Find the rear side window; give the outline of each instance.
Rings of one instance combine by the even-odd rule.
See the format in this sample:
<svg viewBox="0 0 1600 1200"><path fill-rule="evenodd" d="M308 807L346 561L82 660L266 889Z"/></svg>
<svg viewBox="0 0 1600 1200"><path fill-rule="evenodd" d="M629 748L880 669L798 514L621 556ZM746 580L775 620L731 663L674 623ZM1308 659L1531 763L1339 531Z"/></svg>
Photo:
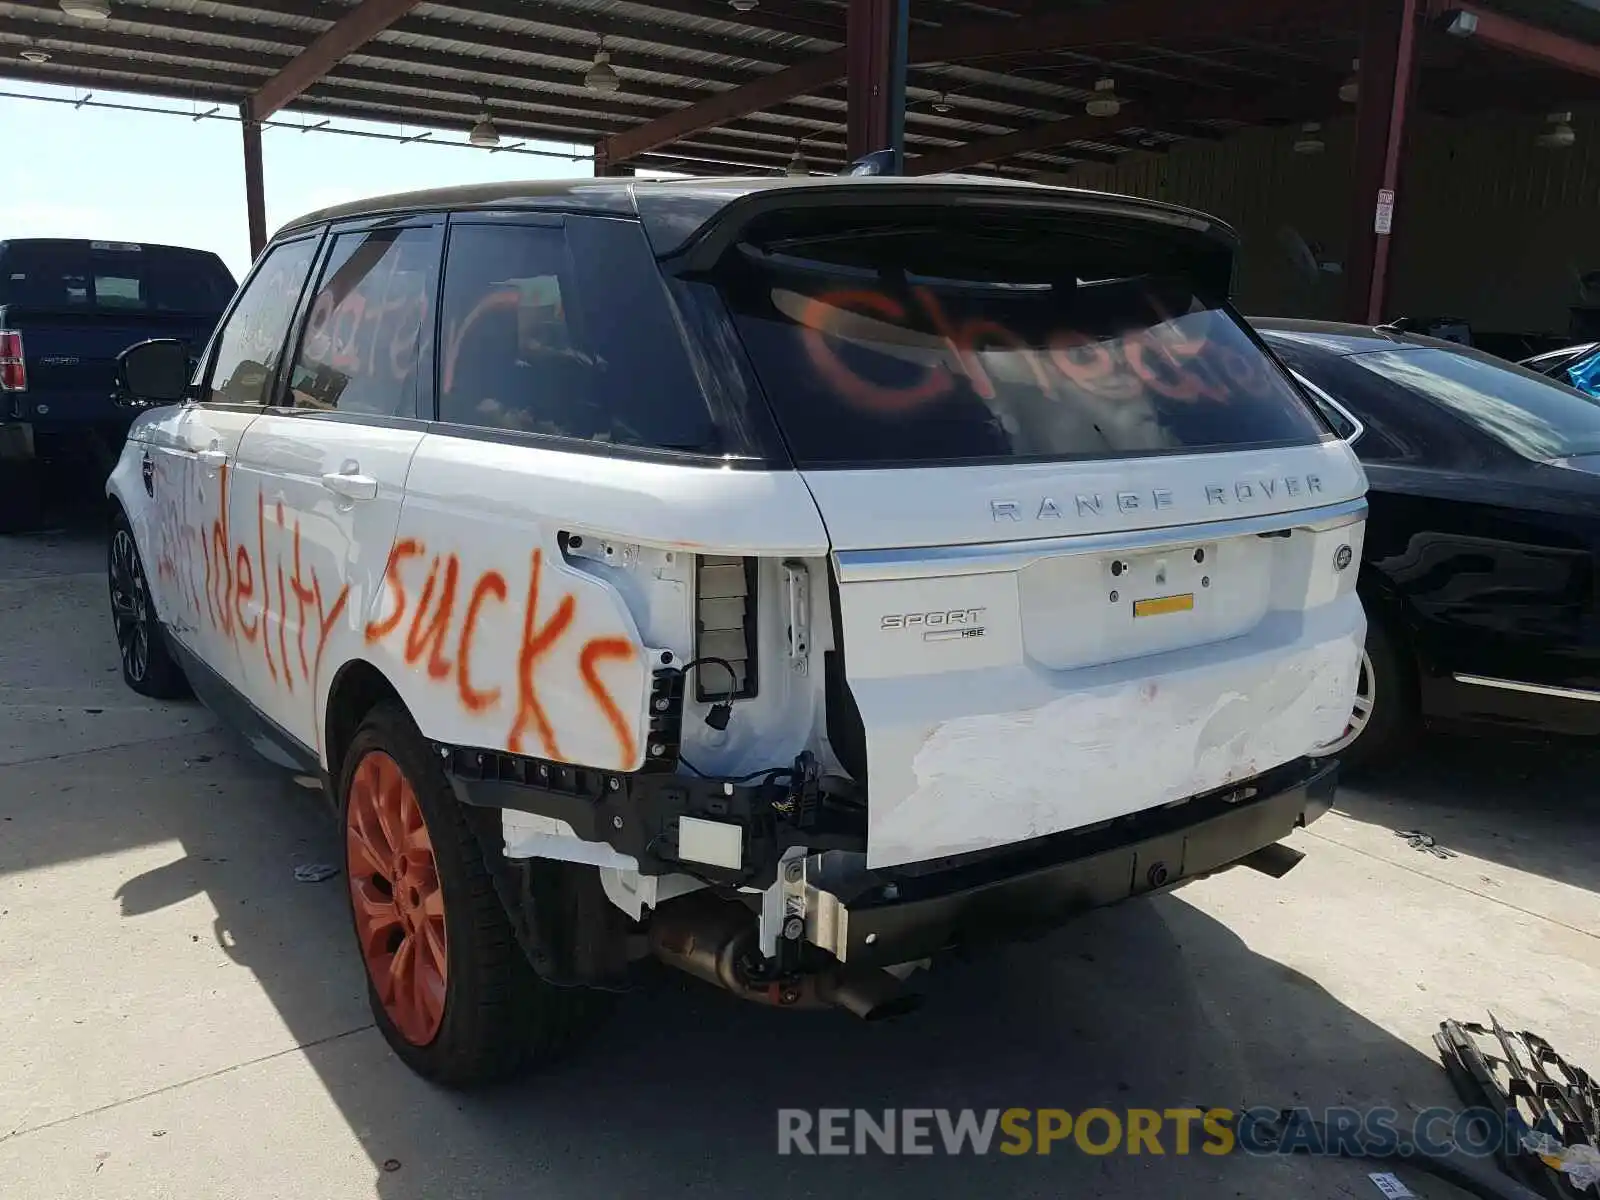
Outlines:
<svg viewBox="0 0 1600 1200"><path fill-rule="evenodd" d="M450 230L443 287L439 355L439 419L452 423L621 446L712 454L721 452L719 437L673 318L643 234L635 222L573 217L562 224L457 222Z"/></svg>
<svg viewBox="0 0 1600 1200"><path fill-rule="evenodd" d="M845 233L782 252L749 245L738 247L720 269L718 281L797 465L814 467L1117 457L1316 442L1330 432L1223 302L1200 295L1185 279L1156 272L1113 278L1074 273L1069 264L1035 268L1014 261L962 279L915 272L892 235L858 239ZM982 254L953 254L952 260L979 261ZM1072 229L1058 235L1070 245Z"/></svg>
<svg viewBox="0 0 1600 1200"><path fill-rule="evenodd" d="M1521 456L1539 461L1600 452L1600 403L1570 387L1520 367L1494 361L1469 353L1420 346L1351 356L1351 362L1414 394L1420 395L1453 412Z"/></svg>
<svg viewBox="0 0 1600 1200"><path fill-rule="evenodd" d="M332 240L290 378L290 401L295 407L389 416L418 416L419 362L431 362L435 286L440 229L431 226L381 229L338 234Z"/></svg>
<svg viewBox="0 0 1600 1200"><path fill-rule="evenodd" d="M267 404L288 332L288 328L313 261L317 243L313 237L271 246L261 261L218 334L210 381L203 395L206 403L255 406Z"/></svg>
<svg viewBox="0 0 1600 1200"><path fill-rule="evenodd" d="M60 241L9 242L0 251L0 303L52 308L217 314L225 308L235 289L235 282L215 253L169 247L147 246L131 243Z"/></svg>

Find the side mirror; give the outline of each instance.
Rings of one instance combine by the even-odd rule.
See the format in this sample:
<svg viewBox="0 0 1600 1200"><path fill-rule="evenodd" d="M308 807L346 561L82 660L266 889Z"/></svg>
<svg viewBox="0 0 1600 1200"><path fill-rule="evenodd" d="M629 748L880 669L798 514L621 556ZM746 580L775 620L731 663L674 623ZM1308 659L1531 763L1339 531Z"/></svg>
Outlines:
<svg viewBox="0 0 1600 1200"><path fill-rule="evenodd" d="M117 380L121 392L136 404L153 406L179 403L185 398L192 373L191 359L188 346L178 339L154 339L134 344L123 351L117 358Z"/></svg>

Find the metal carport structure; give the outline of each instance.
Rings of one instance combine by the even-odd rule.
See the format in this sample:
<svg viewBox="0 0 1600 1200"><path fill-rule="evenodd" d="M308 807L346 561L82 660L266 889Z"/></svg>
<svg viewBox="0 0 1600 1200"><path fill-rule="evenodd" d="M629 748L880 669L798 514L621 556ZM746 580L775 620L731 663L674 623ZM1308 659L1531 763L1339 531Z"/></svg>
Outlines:
<svg viewBox="0 0 1600 1200"><path fill-rule="evenodd" d="M593 145L597 173L625 173L637 166L693 173L836 169L903 130L907 171L976 170L1061 179L1078 167L1162 152L1181 141L1222 139L1244 126L1311 121L1353 109L1357 132L1352 178L1346 307L1353 317L1375 319L1383 310L1390 226L1376 218L1380 193L1395 190L1409 113L1419 105L1450 113L1508 106L1535 113L1600 98L1600 8L1580 0L1340 0L1102 0L428 0L283 0L268 6L217 0L0 0L0 76L83 88L154 94L236 107L242 129L253 252L266 238L261 157L261 124L284 112L468 131L487 113L502 136ZM615 75L614 90L592 71L601 54Z"/></svg>

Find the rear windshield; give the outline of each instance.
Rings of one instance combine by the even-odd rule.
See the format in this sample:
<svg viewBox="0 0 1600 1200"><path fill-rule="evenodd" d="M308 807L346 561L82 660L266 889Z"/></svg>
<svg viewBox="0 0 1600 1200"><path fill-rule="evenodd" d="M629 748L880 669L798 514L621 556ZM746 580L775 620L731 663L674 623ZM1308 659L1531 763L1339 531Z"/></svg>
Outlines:
<svg viewBox="0 0 1600 1200"><path fill-rule="evenodd" d="M0 304L46 308L220 314L235 290L235 282L217 254L203 251L112 242L16 242L0 245Z"/></svg>
<svg viewBox="0 0 1600 1200"><path fill-rule="evenodd" d="M1529 370L1465 352L1432 348L1414 347L1351 356L1351 361L1399 386L1446 407L1524 457L1541 461L1600 452L1600 404L1577 390Z"/></svg>
<svg viewBox="0 0 1600 1200"><path fill-rule="evenodd" d="M1069 269L1033 270L1023 264L969 279L908 271L893 237L825 246L796 253L744 245L724 265L718 281L797 465L816 467L1117 457L1314 442L1332 434L1223 301L1204 297L1183 279L1157 272L1118 278L1080 278Z"/></svg>

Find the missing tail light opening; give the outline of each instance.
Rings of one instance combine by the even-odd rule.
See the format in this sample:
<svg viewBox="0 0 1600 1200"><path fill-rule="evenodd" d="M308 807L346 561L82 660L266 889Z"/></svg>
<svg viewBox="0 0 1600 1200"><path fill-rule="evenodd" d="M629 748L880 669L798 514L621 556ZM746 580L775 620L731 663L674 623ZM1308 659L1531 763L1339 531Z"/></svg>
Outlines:
<svg viewBox="0 0 1600 1200"><path fill-rule="evenodd" d="M695 692L697 701L710 702L725 698L745 699L757 693L757 559L703 555L696 561L696 659L724 659L734 674L730 682L727 670L718 662L705 662L695 670Z"/></svg>

